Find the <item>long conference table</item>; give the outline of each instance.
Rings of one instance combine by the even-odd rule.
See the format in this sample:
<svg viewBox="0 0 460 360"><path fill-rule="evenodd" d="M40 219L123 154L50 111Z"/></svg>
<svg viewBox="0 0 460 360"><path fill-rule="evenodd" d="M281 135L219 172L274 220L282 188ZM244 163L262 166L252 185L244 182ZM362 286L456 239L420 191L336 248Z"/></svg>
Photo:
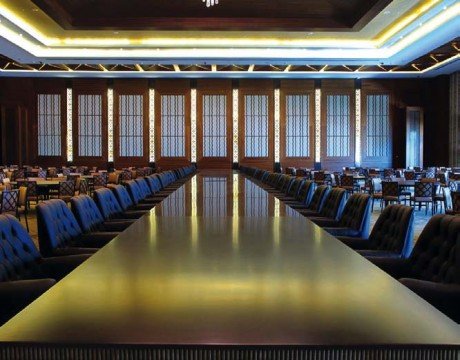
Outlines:
<svg viewBox="0 0 460 360"><path fill-rule="evenodd" d="M20 313L0 328L0 359L160 359L202 360L210 359L460 359L460 329L458 325L405 287L318 227L289 208L243 175L229 172L203 172L198 174Z"/></svg>

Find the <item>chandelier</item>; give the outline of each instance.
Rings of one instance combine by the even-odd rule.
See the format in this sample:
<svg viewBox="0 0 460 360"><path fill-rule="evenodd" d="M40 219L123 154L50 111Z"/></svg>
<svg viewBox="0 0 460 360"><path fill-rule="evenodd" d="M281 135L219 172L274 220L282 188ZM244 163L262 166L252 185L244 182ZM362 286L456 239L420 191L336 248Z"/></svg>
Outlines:
<svg viewBox="0 0 460 360"><path fill-rule="evenodd" d="M202 0L205 4L206 2L206 6L209 7L216 5L219 3L219 0Z"/></svg>

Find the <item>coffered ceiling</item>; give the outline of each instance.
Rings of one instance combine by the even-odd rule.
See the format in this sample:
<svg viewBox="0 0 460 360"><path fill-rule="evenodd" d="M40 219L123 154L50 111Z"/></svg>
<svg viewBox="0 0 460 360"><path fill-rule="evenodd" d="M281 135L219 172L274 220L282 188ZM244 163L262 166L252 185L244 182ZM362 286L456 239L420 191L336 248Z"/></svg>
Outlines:
<svg viewBox="0 0 460 360"><path fill-rule="evenodd" d="M236 66L264 76L274 72L282 72L289 76L297 69L315 69L303 72L307 78L312 73L336 70L338 75L359 69L385 69L386 76L394 76L392 69L402 69L408 66L410 75L418 71L412 66L419 58L430 55L441 46L452 47L460 33L460 0L454 0L268 0L219 0L219 4L209 7L199 0L0 0L0 54L8 59L7 63L27 64L31 67L22 71L44 72L43 64L54 64L58 69L53 74L66 71L77 77L87 65L107 73L104 69L129 69L151 75L161 75L166 68L175 72L199 75L204 70L212 74ZM449 71L459 69L458 53L427 66L419 67L425 74L448 65ZM12 76L8 69L0 68L0 76ZM272 67L278 71L257 71Z"/></svg>

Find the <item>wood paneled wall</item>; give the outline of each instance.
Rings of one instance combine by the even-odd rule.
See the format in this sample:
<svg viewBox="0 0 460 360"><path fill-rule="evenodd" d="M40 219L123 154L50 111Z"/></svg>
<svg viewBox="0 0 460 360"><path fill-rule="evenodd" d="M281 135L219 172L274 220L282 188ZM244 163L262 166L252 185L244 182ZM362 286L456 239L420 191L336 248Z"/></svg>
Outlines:
<svg viewBox="0 0 460 360"><path fill-rule="evenodd" d="M240 164L272 169L275 165L274 148L274 88L280 88L280 162L282 167L293 166L313 167L315 150L315 84L314 80L220 80L202 79L192 82L188 80L159 79L154 81L140 80L74 79L0 78L0 101L2 122L0 139L3 163L35 163L44 166L61 165L66 163L66 88L73 88L73 156L75 164L85 164L103 167L108 166L107 136L103 145L101 159L78 157L78 131L76 110L78 94L101 94L103 101L103 133L107 135L107 88L112 87L114 91L114 160L116 167L148 165L149 159L149 109L148 96L149 88L155 88L155 146L156 164L162 168L171 168L191 163L191 130L190 97L192 85L197 91L197 162L200 168L231 168L233 160L233 136L232 89L239 88L238 147ZM326 79L315 82L322 92L321 121L322 130L321 167L333 169L354 165L355 135L355 89L360 86L362 99L369 94L390 94L390 99L392 153L391 158L373 159L367 157L365 151L366 108L363 100L361 107L361 124L362 166L386 166L405 167L406 106L424 107L426 135L424 141L425 165L448 165L449 80L447 75L432 79L410 79L364 80L360 83L353 80L340 80ZM121 158L118 154L118 94L135 94L144 96L144 156L137 158ZM351 136L350 140L351 152L348 159L334 159L326 157L324 146L325 134L325 102L328 94L350 94ZM227 157L218 159L204 158L202 152L202 106L201 99L204 94L227 95ZM186 101L186 156L182 158L166 158L161 155L161 94L184 94ZM245 158L244 153L244 95L259 95L269 96L269 155L265 158ZM62 155L57 157L39 157L37 153L37 93L61 93ZM285 142L286 130L285 97L289 94L306 94L310 96L310 156L306 158L287 158ZM21 146L11 146L7 140L12 138L19 139Z"/></svg>

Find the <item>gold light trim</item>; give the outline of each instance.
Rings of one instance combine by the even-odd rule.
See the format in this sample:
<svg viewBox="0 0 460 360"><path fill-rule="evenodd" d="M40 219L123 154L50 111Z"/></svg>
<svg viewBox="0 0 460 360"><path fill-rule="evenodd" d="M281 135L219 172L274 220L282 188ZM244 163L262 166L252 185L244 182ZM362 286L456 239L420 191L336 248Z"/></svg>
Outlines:
<svg viewBox="0 0 460 360"><path fill-rule="evenodd" d="M280 161L280 89L275 89L274 92L274 153L275 163L279 163Z"/></svg>
<svg viewBox="0 0 460 360"><path fill-rule="evenodd" d="M112 88L108 88L107 92L108 108L108 162L113 162L114 160L114 135L113 130L114 132L113 105L113 90Z"/></svg>
<svg viewBox="0 0 460 360"><path fill-rule="evenodd" d="M72 113L73 101L72 97L73 93L71 88L67 88L66 95L67 125L66 139L67 151L67 161L72 163L73 159L73 144Z"/></svg>
<svg viewBox="0 0 460 360"><path fill-rule="evenodd" d="M319 163L320 161L321 163L321 89L317 88L316 90L315 88L315 162Z"/></svg>
<svg viewBox="0 0 460 360"><path fill-rule="evenodd" d="M149 161L151 162L155 162L155 89L151 88L149 90Z"/></svg>
<svg viewBox="0 0 460 360"><path fill-rule="evenodd" d="M239 160L238 145L238 99L239 93L238 89L233 89L232 96L233 97L232 101L233 107L232 112L233 116L233 162L237 164Z"/></svg>
<svg viewBox="0 0 460 360"><path fill-rule="evenodd" d="M356 89L355 92L355 116L356 120L355 127L355 162L356 166L360 166L361 162L361 89Z"/></svg>
<svg viewBox="0 0 460 360"><path fill-rule="evenodd" d="M197 159L197 93L196 89L191 89L191 162L196 163Z"/></svg>

